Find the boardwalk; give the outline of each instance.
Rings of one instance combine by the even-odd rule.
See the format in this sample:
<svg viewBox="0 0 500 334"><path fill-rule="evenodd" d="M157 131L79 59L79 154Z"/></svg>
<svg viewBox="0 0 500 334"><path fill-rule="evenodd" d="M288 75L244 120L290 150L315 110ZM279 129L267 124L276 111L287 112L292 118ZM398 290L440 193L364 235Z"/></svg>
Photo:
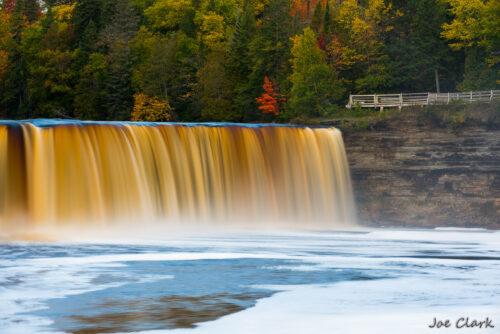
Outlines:
<svg viewBox="0 0 500 334"><path fill-rule="evenodd" d="M500 90L493 90L489 91L468 92L452 93L419 93L397 94L382 94L360 95L350 95L348 104L346 107L350 109L358 106L364 108L379 108L382 110L387 107L398 107L400 110L402 107L415 106L421 106L437 104L448 104L457 101L468 103L479 102L487 102L495 100L500 100Z"/></svg>

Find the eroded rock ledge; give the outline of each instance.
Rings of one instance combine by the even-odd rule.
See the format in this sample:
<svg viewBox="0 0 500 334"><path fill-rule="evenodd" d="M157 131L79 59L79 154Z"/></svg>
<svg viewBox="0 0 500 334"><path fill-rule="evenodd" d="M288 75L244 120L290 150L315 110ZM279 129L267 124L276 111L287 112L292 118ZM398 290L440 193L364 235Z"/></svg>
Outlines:
<svg viewBox="0 0 500 334"><path fill-rule="evenodd" d="M354 191L361 223L374 226L432 227L445 226L500 228L500 129L477 122L466 122L459 127L449 126L438 126L420 121L417 117L403 117L399 119L380 121L369 129L362 130L350 129L344 130L344 138L352 175Z"/></svg>

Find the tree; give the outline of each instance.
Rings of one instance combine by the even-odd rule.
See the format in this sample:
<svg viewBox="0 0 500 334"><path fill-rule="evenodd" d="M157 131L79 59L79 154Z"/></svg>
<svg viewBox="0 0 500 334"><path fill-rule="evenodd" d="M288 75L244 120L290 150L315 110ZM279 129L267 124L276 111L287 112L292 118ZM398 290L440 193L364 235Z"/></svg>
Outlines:
<svg viewBox="0 0 500 334"><path fill-rule="evenodd" d="M69 117L72 112L73 92L75 80L77 73L73 70L72 65L75 55L71 48L71 44L73 40L73 33L72 26L64 22L53 21L48 30L44 33L42 25L35 25L27 28L23 34L22 48L25 58L29 75L28 78L28 85L32 107L34 117L58 117L62 116Z"/></svg>
<svg viewBox="0 0 500 334"><path fill-rule="evenodd" d="M76 118L83 119L88 119L95 120L106 119L106 114L101 112L106 109L105 98L107 94L106 87L106 83L108 79L108 65L104 55L100 53L92 53L90 56L87 64L80 73L78 82L75 88L74 107L74 114Z"/></svg>
<svg viewBox="0 0 500 334"><path fill-rule="evenodd" d="M454 90L460 74L458 70L460 66L461 54L453 51L448 45L445 39L439 38L443 25L448 19L445 3L440 0L408 0L400 4L396 2L392 11L392 29L386 33L386 44L385 48L390 59L388 66L390 71L389 90L396 90L404 92L425 91L436 91L435 72L439 73L440 86L448 91Z"/></svg>
<svg viewBox="0 0 500 334"><path fill-rule="evenodd" d="M163 32L178 29L184 20L185 16L190 14L191 10L194 10L193 3L191 0L158 0L150 7L145 10L144 13L148 20L152 28L152 29Z"/></svg>
<svg viewBox="0 0 500 334"><path fill-rule="evenodd" d="M162 100L155 96L151 97L137 92L134 96L134 106L133 111L131 115L131 120L137 122L143 121L152 122L165 122L170 120L171 116L170 114L171 108L167 101Z"/></svg>
<svg viewBox="0 0 500 334"><path fill-rule="evenodd" d="M150 96L157 96L161 99L168 101L177 116L185 120L196 120L200 114L194 102L195 96L194 91L197 79L198 47L195 40L181 31L166 36L155 34L142 26L131 44L135 59L135 63L133 67L132 84L135 92L140 92Z"/></svg>
<svg viewBox="0 0 500 334"><path fill-rule="evenodd" d="M321 2L319 0L315 8L313 16L311 20L311 28L317 33L319 33L322 27L322 24L324 16L322 7ZM329 9L328 0L327 2L327 9Z"/></svg>
<svg viewBox="0 0 500 334"><path fill-rule="evenodd" d="M251 107L251 103L248 99L248 96L252 96L251 88L248 84L248 79L252 72L253 63L250 54L250 45L255 35L256 29L256 24L254 14L254 10L250 3L246 2L237 20L235 28L228 52L228 59L226 65L227 74L231 81L231 85L234 113L241 116L246 109Z"/></svg>
<svg viewBox="0 0 500 334"><path fill-rule="evenodd" d="M486 60L487 56L487 52L482 48L470 48L466 53L466 57L464 65L464 70L463 81L458 84L457 87L459 91L472 91L489 90L500 84L497 80L500 78L499 73L489 66Z"/></svg>
<svg viewBox="0 0 500 334"><path fill-rule="evenodd" d="M99 31L101 28L101 24L100 20L101 14L101 10L103 6L103 0L78 0L72 12L71 18L74 26L75 36L77 36L75 42L80 43L85 36L85 32L88 26L92 21L96 30Z"/></svg>
<svg viewBox="0 0 500 334"><path fill-rule="evenodd" d="M356 0L345 0L338 5L330 27L332 33L326 36L327 41L328 59L331 65L339 65L338 70L351 91L358 92L369 92L385 90L390 77L387 67L388 58L385 52L384 33L392 29L389 23L391 5L386 3L382 0L376 0L368 1L365 7Z"/></svg>
<svg viewBox="0 0 500 334"><path fill-rule="evenodd" d="M229 81L225 72L225 61L224 50L213 51L209 54L203 66L198 72L199 97L202 107L202 111L201 115L204 120L221 121L239 121L240 113L232 108L231 93L231 86Z"/></svg>
<svg viewBox="0 0 500 334"><path fill-rule="evenodd" d="M2 36L4 41L3 57L6 61L8 71L4 76L2 82L0 102L2 106L3 112L8 118L25 118L29 117L31 107L29 99L28 72L25 55L23 54L21 45L23 32L30 24L24 12L26 8L25 3L15 1L14 8L7 10L8 18L7 20L8 26L4 27L6 35Z"/></svg>
<svg viewBox="0 0 500 334"><path fill-rule="evenodd" d="M40 18L41 10L39 2L36 0L17 0L15 1L14 10L15 12L24 16L28 22L33 23L37 21Z"/></svg>
<svg viewBox="0 0 500 334"><path fill-rule="evenodd" d="M2 81L3 77L7 74L8 70L8 63L9 59L8 46L11 41L12 36L9 30L9 23L11 15L9 8L4 6L0 12L0 84Z"/></svg>
<svg viewBox="0 0 500 334"><path fill-rule="evenodd" d="M273 114L276 116L278 116L283 105L285 101L284 97L280 95L279 88L278 84L269 80L267 76L264 79L264 83L263 87L264 91L260 97L256 98L256 101L260 104L259 109L265 114Z"/></svg>
<svg viewBox="0 0 500 334"><path fill-rule="evenodd" d="M117 3L116 7L116 11L109 25L105 27L101 33L101 43L107 49L106 55L108 64L108 77L105 85L106 89L106 94L105 99L109 118L115 120L124 120L129 119L132 110L133 102L132 98L133 92L131 84L132 70L132 58L130 44L136 33L138 19L130 5L130 1L126 0Z"/></svg>
<svg viewBox="0 0 500 334"><path fill-rule="evenodd" d="M329 0L326 0L326 5L324 13L323 21L322 32L323 34L328 35L332 33L333 27L333 23L331 17L331 11L330 7Z"/></svg>
<svg viewBox="0 0 500 334"><path fill-rule="evenodd" d="M497 0L447 0L450 6L450 12L453 16L453 20L449 23L443 24L443 29L442 36L449 40L451 47L457 50L465 49L466 56L464 81L459 85L460 89L469 89L473 88L482 89L491 89L495 87L495 78L500 86L500 55L500 39L498 31L500 24L500 6ZM480 81L474 82L477 78ZM488 69L488 62L490 66Z"/></svg>
<svg viewBox="0 0 500 334"><path fill-rule="evenodd" d="M253 121L261 119L262 115L259 111L255 99L262 94L262 83L266 75L271 79L280 83L282 91L285 95L289 88L288 79L290 72L289 60L290 58L290 39L292 31L290 9L288 0L274 0L265 7L262 15L261 24L257 27L257 31L254 38L250 44L248 55L251 62L251 71L245 84L241 86L239 93L235 98L243 113L243 121Z"/></svg>
<svg viewBox="0 0 500 334"><path fill-rule="evenodd" d="M340 82L336 74L326 63L325 56L318 46L316 36L310 28L305 28L303 35L295 37L292 49L293 61L293 73L291 77L292 87L290 94L290 107L294 116L304 115L313 116L322 115L330 111L334 105L335 101L341 97L344 91Z"/></svg>

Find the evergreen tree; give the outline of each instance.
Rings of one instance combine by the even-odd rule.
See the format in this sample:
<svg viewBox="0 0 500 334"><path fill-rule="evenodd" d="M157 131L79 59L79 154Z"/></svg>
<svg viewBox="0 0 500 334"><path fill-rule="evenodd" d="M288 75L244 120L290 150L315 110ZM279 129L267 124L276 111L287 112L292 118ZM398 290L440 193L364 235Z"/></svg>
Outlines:
<svg viewBox="0 0 500 334"><path fill-rule="evenodd" d="M256 27L255 18L253 12L253 8L247 0L242 11L237 20L235 29L229 50L226 70L231 79L234 103L233 105L234 113L240 115L240 119L243 112L249 105L248 97L252 93L247 91L249 87L248 82L248 78L252 72L252 61L249 54L250 48L250 44L255 35Z"/></svg>
<svg viewBox="0 0 500 334"><path fill-rule="evenodd" d="M75 87L74 108L74 116L79 119L102 120L108 119L107 115L102 111L105 111L107 106L105 98L107 97L106 84L108 77L108 70L106 61L104 55L97 53L92 53L90 56L87 64L80 73L78 82Z"/></svg>
<svg viewBox="0 0 500 334"><path fill-rule="evenodd" d="M490 67L486 60L488 52L481 48L470 48L466 53L466 57L464 67L464 72L463 81L456 86L459 91L473 91L490 90L498 87L500 83L496 81L500 79L494 67Z"/></svg>
<svg viewBox="0 0 500 334"><path fill-rule="evenodd" d="M213 50L208 56L203 66L198 73L198 80L200 100L202 107L202 116L203 120L222 121L235 121L239 120L240 112L232 108L231 97L231 86L229 81L225 72L225 58L223 50Z"/></svg>
<svg viewBox="0 0 500 334"><path fill-rule="evenodd" d="M92 20L95 26L97 31L99 31L101 27L101 23L100 19L101 15L101 10L103 6L103 0L77 0L76 4L71 17L73 22L76 39L76 41L79 45L84 38L86 29Z"/></svg>
<svg viewBox="0 0 500 334"><path fill-rule="evenodd" d="M8 75L2 80L1 99L1 103L4 114L9 118L27 118L31 115L30 111L28 79L29 75L26 62L26 58L21 48L23 30L29 25L25 11L30 2L20 1L16 1L9 22L10 43L7 47L7 61Z"/></svg>
<svg viewBox="0 0 500 334"><path fill-rule="evenodd" d="M267 5L263 12L260 26L253 41L250 43L249 55L252 62L252 71L248 78L248 82L237 97L242 108L244 121L254 121L260 119L261 115L255 100L263 91L262 85L265 76L279 84L282 90L282 93L286 93L289 87L288 80L290 73L289 58L290 60L290 40L292 29L292 19L288 0L274 0Z"/></svg>
<svg viewBox="0 0 500 334"><path fill-rule="evenodd" d="M409 0L393 9L405 15L394 15L394 30L388 34L387 51L391 60L389 66L392 78L390 90L409 91L436 91L435 80L435 71L439 72L441 88L447 91L453 91L460 74L457 70L460 66L459 62L463 59L461 54L452 50L444 39L439 38L443 25L448 21L446 8L441 0Z"/></svg>
<svg viewBox="0 0 500 334"><path fill-rule="evenodd" d="M321 3L319 0L315 8L313 16L311 22L311 28L318 34L321 30L322 26L322 22L325 15L324 15ZM328 5L327 3L327 8L329 8Z"/></svg>
<svg viewBox="0 0 500 334"><path fill-rule="evenodd" d="M323 21L323 29L322 27L323 34L328 35L332 33L333 28L333 24L331 16L331 11L330 7L329 0L326 0L326 4Z"/></svg>
<svg viewBox="0 0 500 334"><path fill-rule="evenodd" d="M133 106L133 91L131 86L132 66L133 65L131 51L129 43L133 38L137 30L137 25L138 19L128 0L117 2L115 12L110 23L102 32L101 37L101 41L106 48L109 67L108 68L108 77L106 83L106 90L105 103L109 119L118 120L124 120L129 119Z"/></svg>

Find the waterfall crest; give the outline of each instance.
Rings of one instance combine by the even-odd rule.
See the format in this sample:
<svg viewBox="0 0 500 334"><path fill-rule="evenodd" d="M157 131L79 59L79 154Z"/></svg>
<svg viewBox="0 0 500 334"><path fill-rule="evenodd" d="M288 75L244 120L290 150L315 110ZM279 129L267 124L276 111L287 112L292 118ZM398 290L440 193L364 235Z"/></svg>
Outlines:
<svg viewBox="0 0 500 334"><path fill-rule="evenodd" d="M22 122L0 122L0 226L6 227L14 225L37 226L57 226L71 223L80 224L116 224L123 220L142 222L152 221L167 222L246 222L254 224L265 222L283 222L291 227L315 227L334 228L353 224L355 217L349 170L341 133L336 128L316 128L262 125L147 123L58 121L35 120Z"/></svg>

